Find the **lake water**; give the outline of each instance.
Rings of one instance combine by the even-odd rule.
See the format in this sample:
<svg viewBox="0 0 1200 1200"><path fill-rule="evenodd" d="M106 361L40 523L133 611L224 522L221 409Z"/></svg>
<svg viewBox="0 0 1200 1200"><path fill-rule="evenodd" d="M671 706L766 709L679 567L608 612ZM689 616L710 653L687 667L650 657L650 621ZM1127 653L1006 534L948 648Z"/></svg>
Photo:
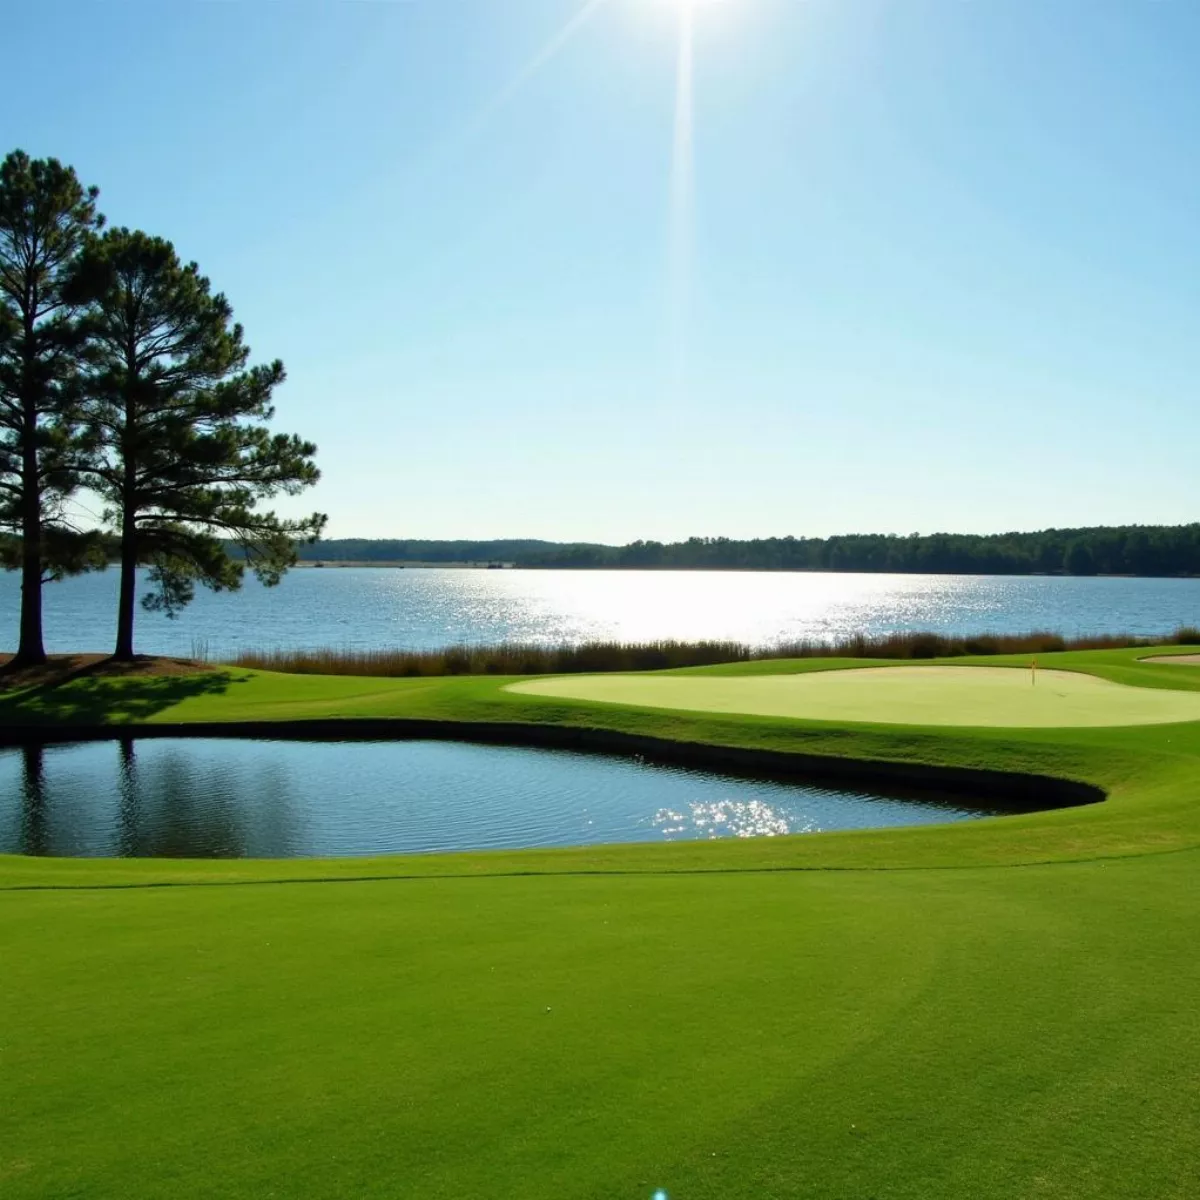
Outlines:
<svg viewBox="0 0 1200 1200"><path fill-rule="evenodd" d="M0 854L198 858L343 856L746 837L968 820L994 813L972 800L808 786L791 780L718 774L601 755L440 742L336 743L155 739L0 751Z"/></svg>
<svg viewBox="0 0 1200 1200"><path fill-rule="evenodd" d="M720 638L765 645L798 638L830 639L853 634L912 630L954 633L1053 631L1071 635L1122 631L1153 637L1185 624L1200 624L1200 580L1100 578L940 576L713 572L638 572L333 569L295 569L277 589L264 589L251 579L241 593L215 595L200 589L194 604L176 621L139 611L137 637L140 651L189 657L199 649L221 659L243 648L437 648L456 643L528 642L552 645L594 639L642 640ZM111 649L118 573L111 571L48 586L46 593L46 643L51 652ZM20 582L14 575L0 575L0 649L15 647Z"/></svg>

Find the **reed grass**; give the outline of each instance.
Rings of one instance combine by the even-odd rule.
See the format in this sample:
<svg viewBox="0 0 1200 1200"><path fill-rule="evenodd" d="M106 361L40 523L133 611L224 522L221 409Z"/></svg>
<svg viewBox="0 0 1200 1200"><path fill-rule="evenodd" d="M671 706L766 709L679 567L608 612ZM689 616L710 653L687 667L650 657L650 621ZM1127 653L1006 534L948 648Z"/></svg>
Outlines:
<svg viewBox="0 0 1200 1200"><path fill-rule="evenodd" d="M923 632L860 635L828 641L805 639L762 647L726 640L684 641L667 640L641 643L600 641L554 646L532 644L456 645L434 650L252 649L240 651L230 665L293 674L405 677L469 675L535 675L657 670L769 659L837 657L904 660L1125 648L1158 645L1200 645L1200 628L1183 627L1164 637L1147 638L1126 634L1098 635L1070 638L1054 633L951 635Z"/></svg>

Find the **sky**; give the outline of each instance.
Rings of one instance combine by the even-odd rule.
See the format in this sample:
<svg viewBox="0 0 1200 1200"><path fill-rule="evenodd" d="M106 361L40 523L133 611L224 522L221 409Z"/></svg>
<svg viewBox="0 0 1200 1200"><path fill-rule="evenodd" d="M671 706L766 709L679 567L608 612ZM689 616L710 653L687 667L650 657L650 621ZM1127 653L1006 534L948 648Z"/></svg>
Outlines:
<svg viewBox="0 0 1200 1200"><path fill-rule="evenodd" d="M258 361L283 358L289 379L277 395L277 427L317 442L322 483L283 511L326 511L330 536L591 540L999 530L1200 520L1200 8L1193 0L494 0L41 2L7 6L0 147L60 158L97 186L108 221L167 237L228 296ZM679 80L690 27L690 89Z"/></svg>

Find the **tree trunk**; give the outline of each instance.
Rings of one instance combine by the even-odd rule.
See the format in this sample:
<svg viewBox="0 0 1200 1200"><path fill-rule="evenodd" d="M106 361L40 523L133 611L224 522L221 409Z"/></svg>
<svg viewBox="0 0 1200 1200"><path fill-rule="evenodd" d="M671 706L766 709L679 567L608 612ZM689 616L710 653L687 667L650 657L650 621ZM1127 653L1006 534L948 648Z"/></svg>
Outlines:
<svg viewBox="0 0 1200 1200"><path fill-rule="evenodd" d="M133 633L134 629L137 555L136 537L131 516L127 515L123 522L121 544L121 569L116 646L113 657L120 661L132 661L134 657Z"/></svg>
<svg viewBox="0 0 1200 1200"><path fill-rule="evenodd" d="M22 584L19 645L14 665L25 666L43 665L47 660L43 639L42 594L41 496L37 449L37 411L27 403L25 417L25 433L22 454Z"/></svg>
<svg viewBox="0 0 1200 1200"><path fill-rule="evenodd" d="M132 661L134 657L133 635L135 612L136 572L138 561L138 545L136 520L137 444L136 429L137 409L133 394L133 382L137 376L137 345L130 331L126 352L126 369L128 373L124 403L124 425L120 441L122 480L120 496L121 518L121 572L118 611L117 641L113 657L119 661Z"/></svg>
<svg viewBox="0 0 1200 1200"><path fill-rule="evenodd" d="M40 546L32 546L26 539L23 558L19 647L13 664L17 666L43 665L47 660L43 639L42 620L42 572Z"/></svg>

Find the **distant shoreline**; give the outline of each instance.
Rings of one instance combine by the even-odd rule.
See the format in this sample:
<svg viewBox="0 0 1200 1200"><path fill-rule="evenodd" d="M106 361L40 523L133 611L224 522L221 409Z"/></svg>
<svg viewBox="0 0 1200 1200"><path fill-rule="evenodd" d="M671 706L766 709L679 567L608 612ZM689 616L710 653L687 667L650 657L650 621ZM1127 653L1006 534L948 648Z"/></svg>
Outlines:
<svg viewBox="0 0 1200 1200"><path fill-rule="evenodd" d="M317 569L375 568L390 569L444 569L507 570L517 568L515 563L464 562L435 562L400 560L332 560L300 560L295 564L295 568Z"/></svg>
<svg viewBox="0 0 1200 1200"><path fill-rule="evenodd" d="M413 539L329 538L297 548L300 560L332 566L446 567L590 570L698 570L940 575L1089 576L1156 578L1200 577L1200 523L1180 526L1106 526L983 535L940 533L900 536L888 534L847 534L823 538L777 537L741 540L718 537L696 537L669 543L641 540L620 546L581 542L550 542L534 539Z"/></svg>
<svg viewBox="0 0 1200 1200"><path fill-rule="evenodd" d="M969 577L1042 578L1175 579L1200 579L1197 573L1148 574L1097 572L1088 576L1074 576L1066 572L967 571L853 570L832 568L732 566L681 566L571 565L559 564L551 566L515 563L402 561L382 560L332 560L300 560L295 565L295 569L360 569L423 570L444 569L461 570L554 571L646 573L715 573L815 575L820 574L855 575L903 575L907 576L950 575Z"/></svg>

